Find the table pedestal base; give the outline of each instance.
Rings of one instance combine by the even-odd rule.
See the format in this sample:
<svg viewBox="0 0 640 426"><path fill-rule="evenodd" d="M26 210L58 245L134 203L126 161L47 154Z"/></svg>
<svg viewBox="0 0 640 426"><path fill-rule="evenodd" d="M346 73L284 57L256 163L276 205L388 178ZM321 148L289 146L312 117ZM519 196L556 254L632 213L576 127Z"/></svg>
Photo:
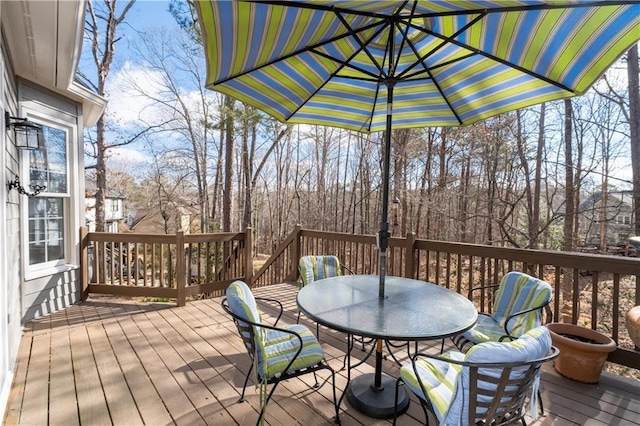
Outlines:
<svg viewBox="0 0 640 426"><path fill-rule="evenodd" d="M393 417L394 413L396 380L389 376L383 374L381 378L381 385L380 389L374 388L374 373L359 375L351 381L347 389L347 399L352 406L359 411L371 417L384 419ZM409 405L409 398L405 389L401 386L398 391L398 416L406 411Z"/></svg>

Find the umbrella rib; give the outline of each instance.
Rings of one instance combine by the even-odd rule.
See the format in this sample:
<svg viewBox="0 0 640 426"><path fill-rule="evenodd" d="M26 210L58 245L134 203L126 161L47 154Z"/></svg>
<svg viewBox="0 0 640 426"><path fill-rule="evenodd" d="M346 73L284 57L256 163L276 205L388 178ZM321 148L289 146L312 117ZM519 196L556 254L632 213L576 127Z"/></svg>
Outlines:
<svg viewBox="0 0 640 426"><path fill-rule="evenodd" d="M383 67L378 63L369 50L363 42L358 35L344 18L340 12L336 11L335 14L351 36L353 37L360 46L360 50L356 51L352 57L353 58L358 52L363 51L368 56L371 61L376 67L381 75L385 75ZM374 38L384 30L389 24L385 25L379 28L370 39Z"/></svg>
<svg viewBox="0 0 640 426"><path fill-rule="evenodd" d="M342 68L347 67L364 74L371 76L372 80L378 81L378 76L371 72L356 66L352 64L348 63L353 56L346 60L342 60L334 57L323 52L311 49L312 52L320 56L322 56L335 62L341 65L341 68L333 72L330 76L330 78L337 76L337 72ZM343 78L349 78L359 80L369 81L369 79L352 76L340 76Z"/></svg>
<svg viewBox="0 0 640 426"><path fill-rule="evenodd" d="M434 36L466 49L478 55L480 55L499 63L507 66L545 82L562 89L571 93L576 93L571 88L561 83L535 72L525 68L515 63L508 61L456 40L450 37L446 37L436 33L428 31Z"/></svg>
<svg viewBox="0 0 640 426"><path fill-rule="evenodd" d="M402 73L406 73L417 66L420 63L427 72L429 68L424 61L429 57L445 46L446 46L447 42L463 33L478 22L482 20L486 15L486 11L479 13L473 13L473 15L478 15L451 36L443 39L441 43L426 54L421 56L413 43L409 42L409 44L417 59L417 60ZM431 35L437 36L442 39L444 36L434 33L425 27L417 26L411 23L410 19L404 24L408 27L411 27L418 30L423 31Z"/></svg>

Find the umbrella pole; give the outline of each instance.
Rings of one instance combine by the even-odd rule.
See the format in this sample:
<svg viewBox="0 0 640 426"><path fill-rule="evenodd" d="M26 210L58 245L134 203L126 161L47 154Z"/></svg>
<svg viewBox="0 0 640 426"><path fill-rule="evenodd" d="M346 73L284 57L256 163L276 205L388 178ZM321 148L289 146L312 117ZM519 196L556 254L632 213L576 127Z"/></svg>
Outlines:
<svg viewBox="0 0 640 426"><path fill-rule="evenodd" d="M351 404L358 410L376 418L390 418L403 413L409 408L409 396L403 388L397 388L398 395L396 397L396 380L390 376L382 374L382 358L383 340L377 339L376 345L375 372L359 376L349 383L346 392L347 398ZM387 116L383 165L383 188L381 225L378 237L378 242L380 253L380 268L379 303L383 304L386 267L388 242L390 237L388 219L390 160L392 119L392 105L394 81L386 81L387 89Z"/></svg>
<svg viewBox="0 0 640 426"><path fill-rule="evenodd" d="M379 297L384 299L385 291L385 282L387 262L387 253L388 243L390 236L389 229L388 214L390 176L390 163L391 141L392 119L392 114L394 81L389 80L385 82L387 89L387 101L386 124L383 159L383 186L381 216L381 224L378 238L379 248L379 263L380 267L379 272Z"/></svg>
<svg viewBox="0 0 640 426"><path fill-rule="evenodd" d="M380 262L379 281L379 298L383 300L385 293L385 286L387 255L387 249L390 236L388 218L389 189L390 183L390 160L391 140L393 91L394 82L387 80L387 110L386 123L383 164L383 185L381 223L379 234L379 248L380 252L379 257ZM376 361L374 379L374 389L382 389L382 341L378 339L376 351Z"/></svg>

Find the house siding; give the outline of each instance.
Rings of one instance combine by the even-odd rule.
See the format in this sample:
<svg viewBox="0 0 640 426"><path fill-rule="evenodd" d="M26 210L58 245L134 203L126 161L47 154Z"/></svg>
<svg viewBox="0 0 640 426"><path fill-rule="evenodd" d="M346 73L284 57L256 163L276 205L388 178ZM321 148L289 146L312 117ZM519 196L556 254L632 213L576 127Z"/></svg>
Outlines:
<svg viewBox="0 0 640 426"><path fill-rule="evenodd" d="M21 262L20 247L20 221L19 196L16 191L7 192L7 183L13 179L18 170L18 152L14 145L9 138L9 132L5 131L1 133L3 166L0 190L2 194L2 207L0 211L0 219L2 228L0 269L2 272L0 290L0 331L0 343L2 350L0 354L0 415L8 397L22 331L21 274L20 266ZM0 44L1 100L3 110L16 111L17 99L17 91L16 84L6 50L4 38ZM3 127L4 129L4 116L2 116Z"/></svg>

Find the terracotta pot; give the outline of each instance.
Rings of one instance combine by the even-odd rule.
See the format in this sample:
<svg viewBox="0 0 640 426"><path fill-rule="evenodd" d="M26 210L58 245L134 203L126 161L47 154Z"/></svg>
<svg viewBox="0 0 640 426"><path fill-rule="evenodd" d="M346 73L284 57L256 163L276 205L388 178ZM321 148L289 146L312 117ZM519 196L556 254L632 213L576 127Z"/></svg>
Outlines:
<svg viewBox="0 0 640 426"><path fill-rule="evenodd" d="M555 369L559 374L582 383L597 383L609 353L616 349L616 342L609 337L594 330L572 324L560 323L551 323L547 325L551 335L553 344L560 352L554 363Z"/></svg>
<svg viewBox="0 0 640 426"><path fill-rule="evenodd" d="M640 305L639 305L632 308L627 312L626 317L626 327L630 337L636 347L640 347Z"/></svg>

